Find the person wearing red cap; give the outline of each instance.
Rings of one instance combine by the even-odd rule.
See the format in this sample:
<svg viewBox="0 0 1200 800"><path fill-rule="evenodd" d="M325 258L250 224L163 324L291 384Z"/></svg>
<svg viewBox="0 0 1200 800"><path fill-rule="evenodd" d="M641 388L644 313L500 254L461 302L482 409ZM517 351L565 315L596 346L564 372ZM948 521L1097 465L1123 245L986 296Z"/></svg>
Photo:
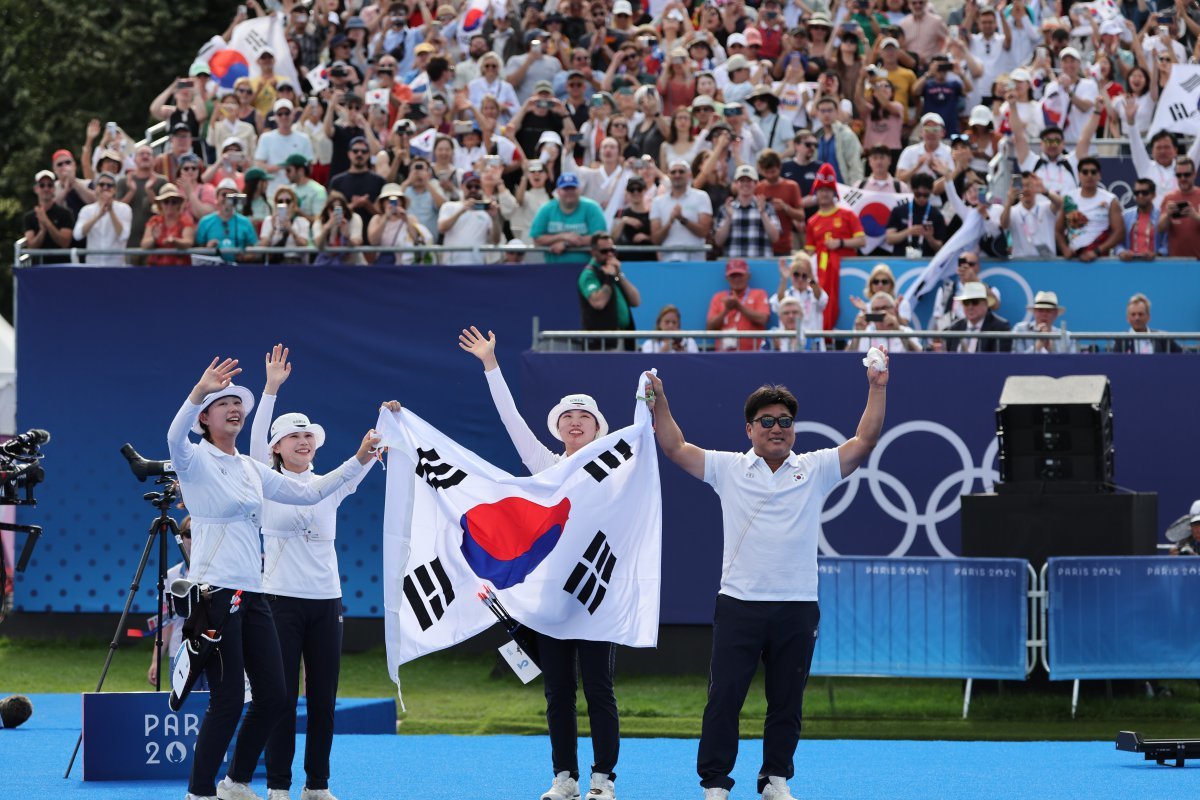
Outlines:
<svg viewBox="0 0 1200 800"><path fill-rule="evenodd" d="M856 255L858 249L865 246L866 238L861 222L853 211L837 206L838 194L836 177L832 166L826 163L819 168L812 191L817 200L817 211L808 218L806 224L806 250L813 254L817 268L818 281L823 289L829 293L830 300L824 311L824 323L827 330L834 329L838 318L839 306L840 260L844 257Z"/></svg>
<svg viewBox="0 0 1200 800"><path fill-rule="evenodd" d="M730 289L718 292L712 297L706 319L708 330L735 330L764 331L770 315L769 299L764 289L749 288L749 268L747 262L741 259L730 259L726 266L726 279ZM756 351L761 349L764 340L758 339L729 337L718 340L717 349L721 351Z"/></svg>

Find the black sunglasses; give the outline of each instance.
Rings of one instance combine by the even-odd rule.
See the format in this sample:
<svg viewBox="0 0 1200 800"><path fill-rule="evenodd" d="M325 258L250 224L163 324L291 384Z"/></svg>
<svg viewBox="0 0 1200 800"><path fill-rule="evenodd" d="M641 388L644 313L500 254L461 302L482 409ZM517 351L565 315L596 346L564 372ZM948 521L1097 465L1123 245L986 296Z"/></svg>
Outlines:
<svg viewBox="0 0 1200 800"><path fill-rule="evenodd" d="M1177 179L1184 179L1193 177L1194 172L1175 172Z"/></svg>
<svg viewBox="0 0 1200 800"><path fill-rule="evenodd" d="M784 429L788 429L792 427L794 418L790 416L785 416L777 417L770 415L762 415L751 422L757 422L765 429L771 429L777 424Z"/></svg>
<svg viewBox="0 0 1200 800"><path fill-rule="evenodd" d="M608 248L597 249L596 253L603 256L606 255L610 255L615 252L615 248L610 247Z"/></svg>
<svg viewBox="0 0 1200 800"><path fill-rule="evenodd" d="M349 151L350 154L355 155L364 155L369 154L369 149L354 148Z"/></svg>
<svg viewBox="0 0 1200 800"><path fill-rule="evenodd" d="M1079 175L1099 175L1101 170L1094 169L1081 169Z"/></svg>
<svg viewBox="0 0 1200 800"><path fill-rule="evenodd" d="M886 278L874 278L869 282L873 285L878 284L891 284L893 280Z"/></svg>
<svg viewBox="0 0 1200 800"><path fill-rule="evenodd" d="M1155 194L1154 190L1142 189L1135 189L1133 193L1137 196L1149 196Z"/></svg>

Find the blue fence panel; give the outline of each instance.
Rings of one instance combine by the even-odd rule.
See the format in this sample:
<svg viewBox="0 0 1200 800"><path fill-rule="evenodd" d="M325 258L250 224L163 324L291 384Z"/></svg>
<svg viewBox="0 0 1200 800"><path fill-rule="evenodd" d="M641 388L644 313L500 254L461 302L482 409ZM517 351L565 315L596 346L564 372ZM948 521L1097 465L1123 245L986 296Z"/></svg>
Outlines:
<svg viewBox="0 0 1200 800"><path fill-rule="evenodd" d="M821 622L812 673L826 675L870 675L914 677L1025 679L1027 627L1026 598L1028 562L1018 559L945 559L927 558L884 559L848 557L819 559Z"/></svg>
<svg viewBox="0 0 1200 800"><path fill-rule="evenodd" d="M1200 589L1200 557L1066 557L1049 559L1047 585L1049 596L1048 640L1051 680L1097 679L1200 678L1200 637L1196 636L1191 623Z"/></svg>
<svg viewBox="0 0 1200 800"><path fill-rule="evenodd" d="M1128 330L1125 314L1128 298L1137 291L1146 294L1153 303L1152 327L1165 330L1200 331L1200 304L1193 302L1200 285L1196 259L1176 259L1126 263L1115 259L1101 259L1089 264L1068 260L984 262L980 277L1002 294L999 314L1014 324L1025 317L1037 291L1054 290L1066 311L1060 319L1072 331L1111 331ZM704 329L706 312L713 293L727 289L722 262L667 263L627 261L622 268L640 291L643 305L634 311L639 329L653 329L658 309L669 303L679 306L684 329ZM839 329L851 329L857 311L847 299L852 295L865 298L863 291L871 268L878 262L886 262L897 276L899 293L905 294L929 262L899 258L855 258L842 261ZM751 260L751 286L775 293L780 279L776 260ZM913 310L922 328L930 321L934 296L929 292Z"/></svg>

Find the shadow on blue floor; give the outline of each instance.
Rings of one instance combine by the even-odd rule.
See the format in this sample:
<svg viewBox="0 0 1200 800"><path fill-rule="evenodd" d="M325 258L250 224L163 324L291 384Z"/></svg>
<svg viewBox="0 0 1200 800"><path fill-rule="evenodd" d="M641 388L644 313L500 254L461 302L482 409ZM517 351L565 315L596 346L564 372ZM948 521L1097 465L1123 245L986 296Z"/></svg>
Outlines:
<svg viewBox="0 0 1200 800"><path fill-rule="evenodd" d="M1074 800L1081 797L1157 800L1197 796L1197 765L1178 770L1143 762L1139 755L1116 751L1112 742L946 742L801 740L796 758L797 775L790 784L797 798L917 800L1010 800ZM341 800L375 800L385 798L448 800L479 797L495 800L535 800L550 782L549 743L544 736L390 736L338 735L334 742L331 788ZM0 731L0 765L3 769L3 797L21 800L80 796L126 800L179 800L187 790L183 782L81 782L77 765L71 780L62 778L78 730L80 701L77 696L34 695L35 716L20 729ZM623 741L616 789L621 800L700 798L695 772L695 740L632 739ZM752 799L762 745L743 740L732 798ZM294 772L298 779L292 795L298 798L303 774L303 740L300 736ZM581 740L580 759L586 771L591 744ZM265 796L265 782L257 778L253 787Z"/></svg>

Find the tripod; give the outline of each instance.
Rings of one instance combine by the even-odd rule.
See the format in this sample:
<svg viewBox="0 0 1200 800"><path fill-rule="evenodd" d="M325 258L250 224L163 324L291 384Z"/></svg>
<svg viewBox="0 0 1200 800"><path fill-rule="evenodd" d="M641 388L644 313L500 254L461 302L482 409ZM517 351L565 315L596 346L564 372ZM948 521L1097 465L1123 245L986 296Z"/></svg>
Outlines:
<svg viewBox="0 0 1200 800"><path fill-rule="evenodd" d="M174 506L177 498L178 486L173 477L162 475L154 483L162 487L161 491L145 493L144 499L160 512L150 526L145 546L131 584L124 608L108 650L101 674L95 691L100 692L114 657L134 600L139 590L141 580L157 539L159 561L157 591L157 621L155 635L155 658L158 663L162 658L163 607L167 567L168 533L174 536L186 565L190 566L178 525L167 513ZM82 742L82 731L74 748L64 779L68 778ZM162 670L156 672L155 691L160 691Z"/></svg>

